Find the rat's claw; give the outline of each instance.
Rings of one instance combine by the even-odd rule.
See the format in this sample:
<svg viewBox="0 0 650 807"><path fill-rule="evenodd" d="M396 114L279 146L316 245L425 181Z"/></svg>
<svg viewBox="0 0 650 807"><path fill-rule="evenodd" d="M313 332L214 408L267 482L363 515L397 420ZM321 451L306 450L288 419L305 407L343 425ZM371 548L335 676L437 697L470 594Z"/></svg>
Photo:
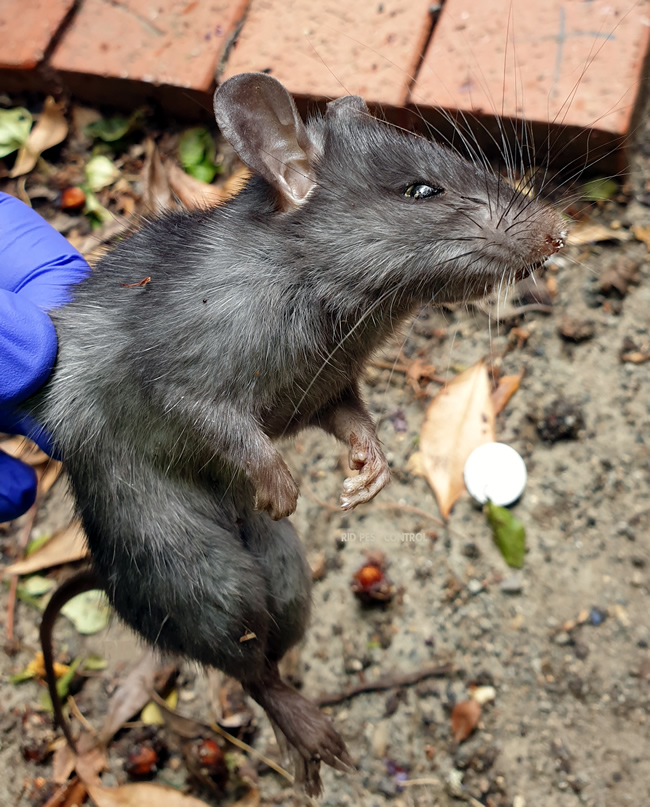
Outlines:
<svg viewBox="0 0 650 807"><path fill-rule="evenodd" d="M371 452L356 450L350 454L351 465L354 457L369 455L369 459L362 464L360 472L357 476L346 478L343 484L343 491L340 501L342 510L351 510L359 504L369 501L377 495L390 481L390 469L382 451Z"/></svg>

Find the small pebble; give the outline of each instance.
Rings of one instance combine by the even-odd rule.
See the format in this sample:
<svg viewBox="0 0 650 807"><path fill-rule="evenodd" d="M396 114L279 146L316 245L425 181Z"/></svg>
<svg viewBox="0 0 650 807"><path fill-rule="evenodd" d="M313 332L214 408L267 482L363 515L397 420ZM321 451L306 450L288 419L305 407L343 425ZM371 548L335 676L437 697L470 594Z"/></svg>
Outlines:
<svg viewBox="0 0 650 807"><path fill-rule="evenodd" d="M475 595L479 593L483 590L483 584L478 580L473 578L468 582L467 587L471 594Z"/></svg>
<svg viewBox="0 0 650 807"><path fill-rule="evenodd" d="M523 581L520 575L516 574L513 574L501 581L500 586L501 591L507 594L517 594L521 593L523 586Z"/></svg>
<svg viewBox="0 0 650 807"><path fill-rule="evenodd" d="M561 631L555 635L554 640L555 643L562 646L571 644L572 640L571 636L565 631Z"/></svg>

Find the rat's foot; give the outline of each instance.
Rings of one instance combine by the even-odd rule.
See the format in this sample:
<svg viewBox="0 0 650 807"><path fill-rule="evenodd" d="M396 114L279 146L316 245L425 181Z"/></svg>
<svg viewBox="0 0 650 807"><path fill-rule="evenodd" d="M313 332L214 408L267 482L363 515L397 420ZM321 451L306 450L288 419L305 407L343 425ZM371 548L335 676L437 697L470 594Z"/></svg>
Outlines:
<svg viewBox="0 0 650 807"><path fill-rule="evenodd" d="M284 462L279 462L266 469L263 475L259 475L253 480L255 488L255 509L267 511L273 520L279 520L290 515L295 511L299 494L299 489Z"/></svg>
<svg viewBox="0 0 650 807"><path fill-rule="evenodd" d="M348 478L344 481L343 490L340 501L342 510L351 510L359 504L367 502L376 496L390 481L390 470L386 459L377 441L360 441L352 436L349 457L350 467L361 471L357 476Z"/></svg>
<svg viewBox="0 0 650 807"><path fill-rule="evenodd" d="M316 705L302 696L297 691L280 679L276 668L262 684L247 687L249 692L266 711L280 740L286 740L287 749L294 763L296 783L310 796L317 796L322 790L319 770L321 761L342 772L348 772L353 766L345 745L330 719L320 711Z"/></svg>

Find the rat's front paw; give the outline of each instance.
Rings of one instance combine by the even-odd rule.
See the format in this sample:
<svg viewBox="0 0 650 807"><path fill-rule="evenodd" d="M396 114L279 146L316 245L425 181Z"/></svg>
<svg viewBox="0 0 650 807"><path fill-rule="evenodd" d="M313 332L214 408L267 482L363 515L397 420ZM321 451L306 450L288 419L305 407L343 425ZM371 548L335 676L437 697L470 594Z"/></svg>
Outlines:
<svg viewBox="0 0 650 807"><path fill-rule="evenodd" d="M344 481L343 490L340 501L342 510L351 510L359 504L369 501L377 495L390 481L390 470L386 459L378 443L355 442L350 449L349 462L351 467L360 471L357 476L348 478Z"/></svg>
<svg viewBox="0 0 650 807"><path fill-rule="evenodd" d="M266 479L256 482L256 486L255 509L267 511L273 520L279 520L292 514L296 509L299 490L297 485L286 467L280 469L276 467Z"/></svg>

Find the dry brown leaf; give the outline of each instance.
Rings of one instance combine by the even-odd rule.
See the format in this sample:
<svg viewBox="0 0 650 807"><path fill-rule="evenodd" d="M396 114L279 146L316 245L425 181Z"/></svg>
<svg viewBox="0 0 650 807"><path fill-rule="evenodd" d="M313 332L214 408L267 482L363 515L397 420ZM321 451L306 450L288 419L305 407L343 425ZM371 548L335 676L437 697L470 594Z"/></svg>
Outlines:
<svg viewBox="0 0 650 807"><path fill-rule="evenodd" d="M36 164L42 152L62 142L67 137L68 127L63 111L64 105L56 102L50 95L45 101L42 113L37 124L33 127L25 144L20 150L10 174L11 178L19 177L30 172Z"/></svg>
<svg viewBox="0 0 650 807"><path fill-rule="evenodd" d="M153 650L146 650L136 665L113 693L109 701L107 712L99 737L102 742L108 743L111 739L133 715L138 713L151 700L156 674L161 665L158 657Z"/></svg>
<svg viewBox="0 0 650 807"><path fill-rule="evenodd" d="M188 209L206 208L221 203L224 199L224 192L217 187L203 182L191 176L175 163L169 161L165 165L171 188L184 206Z"/></svg>
<svg viewBox="0 0 650 807"><path fill-rule="evenodd" d="M0 450L12 456L33 467L47 462L49 458L47 454L41 450L38 446L26 437L19 436L15 436L0 442Z"/></svg>
<svg viewBox="0 0 650 807"><path fill-rule="evenodd" d="M505 376L499 379L498 385L491 395L492 404L494 408L494 415L499 414L505 407L518 388L526 370L522 370L519 374L515 375Z"/></svg>
<svg viewBox="0 0 650 807"><path fill-rule="evenodd" d="M481 705L476 699L459 702L455 705L451 714L451 726L454 739L457 743L461 743L470 736L476 727L480 718L481 712Z"/></svg>
<svg viewBox="0 0 650 807"><path fill-rule="evenodd" d="M65 781L43 805L42 807L77 807L85 802L87 793L86 786L76 777L69 781Z"/></svg>
<svg viewBox="0 0 650 807"><path fill-rule="evenodd" d="M210 807L205 802L169 787L148 783L137 783L110 788L97 785L88 786L89 795L97 807L154 807L205 807Z"/></svg>
<svg viewBox="0 0 650 807"><path fill-rule="evenodd" d="M63 467L62 463L56 460L48 459L46 462L36 468L36 472L38 477L38 485L39 495L43 495L47 493L62 473Z"/></svg>
<svg viewBox="0 0 650 807"><path fill-rule="evenodd" d="M142 197L144 209L148 213L160 213L175 207L170 182L158 149L152 138L147 138L145 145L146 157L142 172L143 184L143 193Z"/></svg>
<svg viewBox="0 0 650 807"><path fill-rule="evenodd" d="M626 230L622 229L614 230L599 224L595 224L587 223L576 227L569 231L566 241L567 245L582 245L604 241L614 240L619 241L625 241L630 240L631 234Z"/></svg>
<svg viewBox="0 0 650 807"><path fill-rule="evenodd" d="M52 778L57 783L64 783L75 770L79 777L86 785L95 784L100 784L99 774L108 769L108 761L106 747L100 742L96 736L86 731L82 731L76 742L78 754L67 743L56 749L53 758Z"/></svg>
<svg viewBox="0 0 650 807"><path fill-rule="evenodd" d="M650 252L650 227L634 226L632 229L632 231L636 240L645 243Z"/></svg>
<svg viewBox="0 0 650 807"><path fill-rule="evenodd" d="M59 565L80 560L87 557L89 553L85 541L85 535L79 521L73 521L69 526L59 531L45 544L41 548L25 559L17 562L5 568L5 573L9 574L22 575Z"/></svg>
<svg viewBox="0 0 650 807"><path fill-rule="evenodd" d="M438 502L443 518L448 518L452 506L465 489L463 474L464 465L471 452L478 446L495 440L494 420L495 414L490 395L490 384L485 363L480 361L459 375L439 393L430 404L422 427L420 444L422 466Z"/></svg>
<svg viewBox="0 0 650 807"><path fill-rule="evenodd" d="M199 737L214 736L214 732L208 724L205 724L184 715L171 708L154 690L151 694L151 699L159 708L162 714L166 726L179 736L185 739L193 739Z"/></svg>

